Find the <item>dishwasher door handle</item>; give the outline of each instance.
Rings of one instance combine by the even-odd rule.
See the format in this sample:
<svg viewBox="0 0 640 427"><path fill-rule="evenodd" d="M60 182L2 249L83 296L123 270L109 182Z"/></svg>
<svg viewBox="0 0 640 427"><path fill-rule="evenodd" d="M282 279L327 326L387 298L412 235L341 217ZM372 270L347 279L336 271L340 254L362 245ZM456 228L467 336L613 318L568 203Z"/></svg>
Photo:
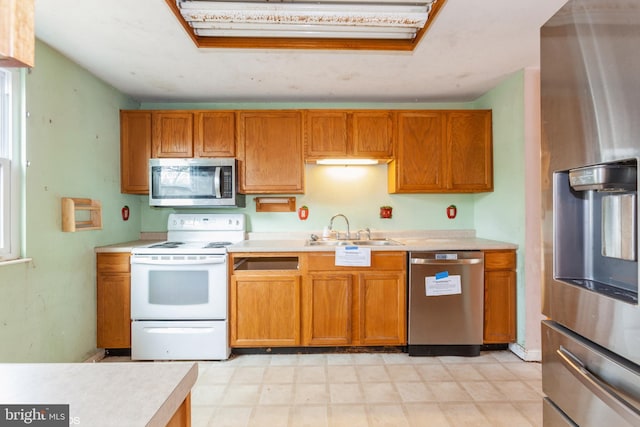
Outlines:
<svg viewBox="0 0 640 427"><path fill-rule="evenodd" d="M483 262L483 258L460 259L450 259L452 260L444 259L440 260L436 259L412 258L410 260L411 264L426 265L465 265L480 264Z"/></svg>

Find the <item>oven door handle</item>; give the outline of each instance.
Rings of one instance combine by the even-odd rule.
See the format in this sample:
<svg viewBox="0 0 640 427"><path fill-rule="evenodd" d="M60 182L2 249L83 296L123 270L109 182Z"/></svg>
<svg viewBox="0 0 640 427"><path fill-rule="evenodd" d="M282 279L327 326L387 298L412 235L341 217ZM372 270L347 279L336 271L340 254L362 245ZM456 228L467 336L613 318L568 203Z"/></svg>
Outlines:
<svg viewBox="0 0 640 427"><path fill-rule="evenodd" d="M165 266L172 265L185 265L183 266L192 265L206 265L223 264L226 262L226 258L222 257L199 259L157 259L141 258L137 258L131 257L131 265L161 265Z"/></svg>
<svg viewBox="0 0 640 427"><path fill-rule="evenodd" d="M640 407L638 402L634 402L625 398L613 387L589 371L580 359L564 347L561 346L556 352L559 356L562 362L572 375L586 387L596 396L604 402L619 415L626 420L632 425L640 425Z"/></svg>
<svg viewBox="0 0 640 427"><path fill-rule="evenodd" d="M144 332L152 334L190 334L188 333L195 334L210 333L215 331L215 328L211 327L145 327Z"/></svg>

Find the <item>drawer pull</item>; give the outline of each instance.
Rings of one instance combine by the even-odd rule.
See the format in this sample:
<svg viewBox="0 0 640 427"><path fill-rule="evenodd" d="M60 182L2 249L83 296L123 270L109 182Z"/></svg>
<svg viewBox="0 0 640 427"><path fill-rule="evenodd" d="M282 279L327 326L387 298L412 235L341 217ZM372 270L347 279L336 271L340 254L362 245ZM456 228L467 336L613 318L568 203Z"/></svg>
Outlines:
<svg viewBox="0 0 640 427"><path fill-rule="evenodd" d="M411 264L420 265L465 265L480 264L484 261L480 258L466 259L456 259L448 260L444 259L440 260L433 259L415 258L410 259Z"/></svg>
<svg viewBox="0 0 640 427"><path fill-rule="evenodd" d="M640 405L636 402L629 401L624 398L611 386L588 370L583 362L568 350L562 346L556 352L565 366L571 374L596 396L632 425L640 425Z"/></svg>

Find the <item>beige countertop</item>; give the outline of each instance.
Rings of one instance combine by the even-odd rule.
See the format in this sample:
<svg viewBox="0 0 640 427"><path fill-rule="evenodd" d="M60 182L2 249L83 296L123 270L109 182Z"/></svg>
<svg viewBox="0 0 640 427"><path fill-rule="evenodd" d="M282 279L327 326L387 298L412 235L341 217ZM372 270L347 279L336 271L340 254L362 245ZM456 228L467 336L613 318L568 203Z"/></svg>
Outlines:
<svg viewBox="0 0 640 427"><path fill-rule="evenodd" d="M135 247L147 245L165 240L151 240L141 239L139 240L119 243L97 247L95 249L96 253L121 252L130 252Z"/></svg>
<svg viewBox="0 0 640 427"><path fill-rule="evenodd" d="M417 238L413 239L395 238L394 240L402 244L400 245L388 245L372 246L366 245L373 251L421 251L454 250L474 250L517 249L517 245L505 242L476 238L458 238L446 239L442 238L424 239ZM228 252L232 253L243 252L303 252L334 251L336 247L328 245L326 246L311 246L307 245L306 240L245 240L243 242L227 247Z"/></svg>
<svg viewBox="0 0 640 427"><path fill-rule="evenodd" d="M14 404L27 405L52 404L69 404L70 425L98 427L125 426L165 426L190 392L198 376L198 365L190 362L144 363L135 363L82 363L0 364L0 402L4 405Z"/></svg>
<svg viewBox="0 0 640 427"><path fill-rule="evenodd" d="M386 232L372 231L370 236L374 239L388 238L402 244L399 245L365 246L370 247L372 251L422 251L445 250L477 250L518 249L517 245L512 243L480 238L475 237L475 230L412 230L410 231L392 231ZM336 246L310 246L306 244L312 233L291 232L293 233L249 233L248 240L227 247L228 252L301 252L334 251Z"/></svg>
<svg viewBox="0 0 640 427"><path fill-rule="evenodd" d="M474 230L413 230L386 232L372 231L372 238L388 238L398 242L403 245L366 246L373 251L423 251L446 250L485 250L518 249L517 245L512 243L481 238L476 237ZM246 240L228 247L228 252L303 252L334 251L336 246L308 246L307 241L312 233L306 232L284 232L280 233L248 233ZM96 253L113 252L130 252L133 247L155 243L163 239L145 239L103 246L95 248Z"/></svg>

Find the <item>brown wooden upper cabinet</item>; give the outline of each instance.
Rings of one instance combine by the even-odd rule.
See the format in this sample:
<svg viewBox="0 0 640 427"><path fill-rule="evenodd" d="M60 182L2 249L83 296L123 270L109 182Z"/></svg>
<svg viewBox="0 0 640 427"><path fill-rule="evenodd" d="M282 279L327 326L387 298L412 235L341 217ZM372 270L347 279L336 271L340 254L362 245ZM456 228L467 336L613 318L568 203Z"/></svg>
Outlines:
<svg viewBox="0 0 640 427"><path fill-rule="evenodd" d="M157 158L223 157L235 157L235 113L231 111L209 111L205 112L199 111L158 111L152 113L153 121L153 134L152 157Z"/></svg>
<svg viewBox="0 0 640 427"><path fill-rule="evenodd" d="M311 162L324 158L367 158L388 161L388 189L390 193L447 193L484 192L493 190L492 141L492 119L490 110L259 110L255 111L191 110L121 111L121 192L135 194L148 194L148 160L152 157L237 157L239 165L239 190L246 194L304 194L304 160Z"/></svg>
<svg viewBox="0 0 640 427"><path fill-rule="evenodd" d="M235 111L202 111L194 113L194 138L193 143L194 157L236 157L236 140Z"/></svg>
<svg viewBox="0 0 640 427"><path fill-rule="evenodd" d="M35 11L34 0L0 0L0 67L34 67L35 47L34 18Z"/></svg>
<svg viewBox="0 0 640 427"><path fill-rule="evenodd" d="M132 194L148 194L148 162L150 158L230 157L236 157L235 111L168 111L126 110L120 112L121 140L121 192Z"/></svg>
<svg viewBox="0 0 640 427"><path fill-rule="evenodd" d="M312 162L320 159L333 158L364 158L390 160L393 155L393 120L391 112L379 110L370 111L364 110L354 111L332 110L310 110L305 112L305 161Z"/></svg>
<svg viewBox="0 0 640 427"><path fill-rule="evenodd" d="M238 135L237 156L239 164L239 187L241 193L250 194L285 194L289 193L300 194L304 193L303 132L302 112L294 110L243 111L238 113Z"/></svg>
<svg viewBox="0 0 640 427"><path fill-rule="evenodd" d="M152 125L152 116L150 111L120 111L120 119L121 141L120 151L121 169L121 192L131 194L148 194L149 190L148 162L151 155Z"/></svg>
<svg viewBox="0 0 640 427"><path fill-rule="evenodd" d="M390 162L388 169L388 189L390 193L456 193L493 191L492 119L490 110L424 111L398 111L396 118L396 148L395 159Z"/></svg>
<svg viewBox="0 0 640 427"><path fill-rule="evenodd" d="M171 112L156 112L152 113L152 158L189 158L193 157L193 113L180 111L178 112L173 111Z"/></svg>

